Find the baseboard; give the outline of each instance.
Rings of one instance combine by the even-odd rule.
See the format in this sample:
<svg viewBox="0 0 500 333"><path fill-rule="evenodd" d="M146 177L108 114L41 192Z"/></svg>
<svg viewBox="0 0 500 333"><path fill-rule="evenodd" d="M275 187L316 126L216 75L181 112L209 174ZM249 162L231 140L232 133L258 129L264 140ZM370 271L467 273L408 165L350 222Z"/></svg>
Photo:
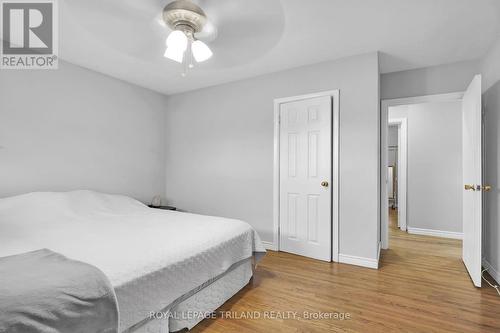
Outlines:
<svg viewBox="0 0 500 333"><path fill-rule="evenodd" d="M416 228L408 226L407 229L408 233L413 234L423 235L430 236L447 238L458 239L463 239L463 233L459 232L454 232L437 230L429 229Z"/></svg>
<svg viewBox="0 0 500 333"><path fill-rule="evenodd" d="M261 241L262 245L268 250L277 251L277 248L273 242Z"/></svg>
<svg viewBox="0 0 500 333"><path fill-rule="evenodd" d="M487 269L487 271L492 278L496 281L496 283L500 284L500 274L484 257L482 260L482 264L485 269Z"/></svg>
<svg viewBox="0 0 500 333"><path fill-rule="evenodd" d="M354 265L371 268L374 269L378 269L378 259L368 258L342 254L339 254L339 262L342 263Z"/></svg>

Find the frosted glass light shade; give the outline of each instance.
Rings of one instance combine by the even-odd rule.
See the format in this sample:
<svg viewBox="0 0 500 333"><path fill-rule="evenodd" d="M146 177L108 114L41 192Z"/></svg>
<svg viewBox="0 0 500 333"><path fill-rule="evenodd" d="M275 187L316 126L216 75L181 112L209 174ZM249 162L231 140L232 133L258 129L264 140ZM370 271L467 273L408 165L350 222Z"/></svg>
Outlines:
<svg viewBox="0 0 500 333"><path fill-rule="evenodd" d="M187 48L188 44L188 39L185 33L181 31L177 30L175 30L170 33L166 40L166 43L167 47L171 48L176 52L180 52L180 53L184 52Z"/></svg>
<svg viewBox="0 0 500 333"><path fill-rule="evenodd" d="M188 44L188 39L185 33L179 30L175 30L170 33L166 40L167 49L164 54L164 57L168 58L177 62L181 63L183 62L184 52L186 51Z"/></svg>
<svg viewBox="0 0 500 333"><path fill-rule="evenodd" d="M195 40L192 44L192 50L193 56L197 62L202 62L210 58L213 54L209 47L203 42L199 40Z"/></svg>
<svg viewBox="0 0 500 333"><path fill-rule="evenodd" d="M169 46L166 50L164 54L164 57L175 61L179 63L182 63L183 61L184 51L179 52L179 51Z"/></svg>

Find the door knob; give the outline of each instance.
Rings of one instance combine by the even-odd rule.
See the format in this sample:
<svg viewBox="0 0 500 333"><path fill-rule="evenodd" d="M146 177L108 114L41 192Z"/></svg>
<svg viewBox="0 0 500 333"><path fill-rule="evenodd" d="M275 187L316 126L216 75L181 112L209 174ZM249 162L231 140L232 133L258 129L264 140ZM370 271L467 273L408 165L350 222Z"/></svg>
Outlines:
<svg viewBox="0 0 500 333"><path fill-rule="evenodd" d="M464 187L465 190L470 190L475 191L476 189L474 185L465 184Z"/></svg>
<svg viewBox="0 0 500 333"><path fill-rule="evenodd" d="M482 190L486 192L491 190L491 186L489 185L483 185L482 188Z"/></svg>
<svg viewBox="0 0 500 333"><path fill-rule="evenodd" d="M321 186L326 187L328 187L329 183L326 181L322 181L321 184Z"/></svg>

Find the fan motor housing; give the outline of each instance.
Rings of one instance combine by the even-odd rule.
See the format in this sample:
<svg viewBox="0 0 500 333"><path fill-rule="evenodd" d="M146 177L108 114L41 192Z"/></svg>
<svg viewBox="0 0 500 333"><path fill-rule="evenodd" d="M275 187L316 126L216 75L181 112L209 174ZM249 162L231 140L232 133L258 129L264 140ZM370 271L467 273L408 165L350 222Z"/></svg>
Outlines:
<svg viewBox="0 0 500 333"><path fill-rule="evenodd" d="M199 6L187 0L177 0L168 4L163 11L163 19L168 26L173 30L180 30L195 33L200 32L203 28L207 20L205 13Z"/></svg>

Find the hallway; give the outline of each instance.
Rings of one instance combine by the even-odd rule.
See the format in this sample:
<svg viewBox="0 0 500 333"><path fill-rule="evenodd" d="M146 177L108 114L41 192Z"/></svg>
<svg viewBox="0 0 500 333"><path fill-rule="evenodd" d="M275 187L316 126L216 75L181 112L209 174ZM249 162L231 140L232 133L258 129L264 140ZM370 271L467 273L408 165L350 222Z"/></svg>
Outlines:
<svg viewBox="0 0 500 333"><path fill-rule="evenodd" d="M400 255L415 257L422 259L430 259L430 257L448 262L455 262L459 259L460 265L464 266L461 261L462 245L460 240L446 238L425 236L410 234L399 229L397 225L397 209L389 209L389 250L384 252L384 257L387 257L393 251Z"/></svg>

